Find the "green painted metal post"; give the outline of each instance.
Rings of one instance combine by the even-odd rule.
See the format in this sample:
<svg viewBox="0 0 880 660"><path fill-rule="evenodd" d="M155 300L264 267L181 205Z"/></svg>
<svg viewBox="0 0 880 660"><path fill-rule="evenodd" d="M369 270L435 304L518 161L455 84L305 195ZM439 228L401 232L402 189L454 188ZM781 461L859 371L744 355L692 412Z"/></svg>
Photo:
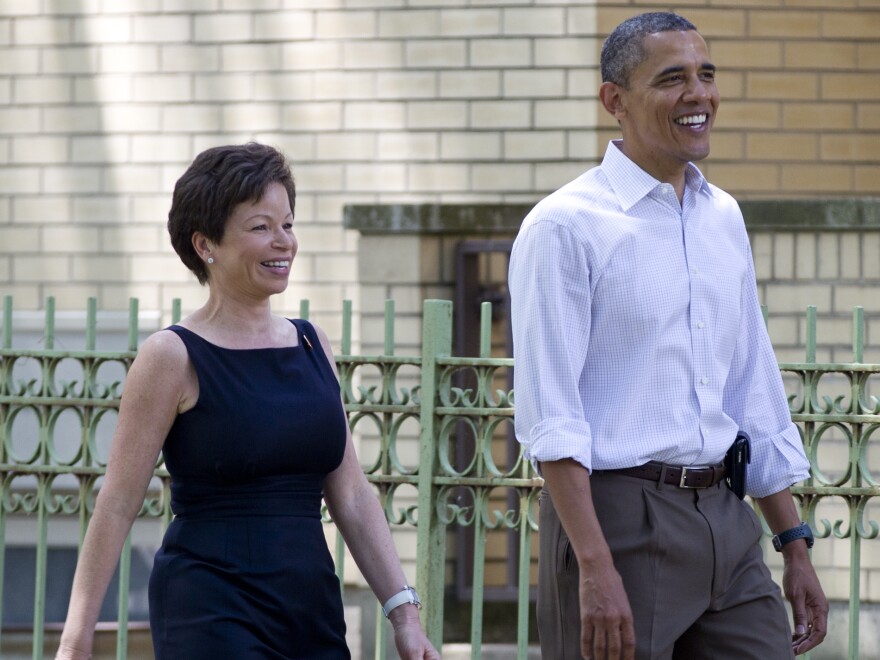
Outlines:
<svg viewBox="0 0 880 660"><path fill-rule="evenodd" d="M850 566L853 567L849 572L850 593L848 606L849 614L848 639L848 660L858 660L859 654L859 617L861 565L860 561L861 539L857 523L858 517L858 498L851 498L849 502L850 526Z"/></svg>
<svg viewBox="0 0 880 660"><path fill-rule="evenodd" d="M46 594L47 549L48 521L49 515L47 511L46 503L50 493L50 476L41 474L38 478L37 494L38 498L37 511L37 545L35 549L35 575L32 656L33 660L41 660L43 656Z"/></svg>
<svg viewBox="0 0 880 660"><path fill-rule="evenodd" d="M428 636L437 649L442 648L443 634L443 607L445 567L445 526L439 521L435 508L435 487L433 481L438 468L436 432L438 427L435 417L439 372L437 362L438 357L451 356L452 342L452 302L439 300L425 300L423 306L420 431L420 453L418 483L417 563L417 587L426 605L420 614Z"/></svg>
<svg viewBox="0 0 880 660"><path fill-rule="evenodd" d="M338 529L336 529L334 554L335 560L335 571L340 583L340 589L344 594L344 573L345 553L346 549L344 540ZM341 351L343 355L350 353L351 317L351 301L344 301L343 306L343 345Z"/></svg>
<svg viewBox="0 0 880 660"><path fill-rule="evenodd" d="M376 607L375 624L377 635L374 650L374 660L385 660L387 653L387 629L388 625L386 621L381 607Z"/></svg>
<svg viewBox="0 0 880 660"><path fill-rule="evenodd" d="M50 350L54 349L55 333L55 298L52 296L48 296L46 300L44 339L44 345L45 349Z"/></svg>
<svg viewBox="0 0 880 660"><path fill-rule="evenodd" d="M486 545L488 530L483 519L482 512L488 509L489 492L485 489L480 488L475 491L474 501L473 562L471 607L471 659L478 660L482 655L482 633L484 609ZM480 309L480 337L479 358L487 358L491 357L491 329L492 307L491 302L482 302ZM483 474L484 470L483 451L477 451L477 474ZM491 445L492 439L490 434L488 437L482 437L480 441Z"/></svg>
<svg viewBox="0 0 880 660"><path fill-rule="evenodd" d="M486 489L478 488L475 493L474 500L473 564L471 610L471 660L479 660L481 656L481 648L484 598L486 538L487 531L482 514L484 507L488 507L488 494ZM486 442L492 442L489 437Z"/></svg>
<svg viewBox="0 0 880 660"><path fill-rule="evenodd" d="M383 357L393 356L395 352L395 301L387 298L384 305L384 332ZM376 609L376 640L374 654L375 660L385 660L387 653L389 628L381 608ZM388 386L387 374L384 374L383 380L381 404L391 404L392 395ZM390 473L391 468L388 457L388 452L382 451L383 456L381 460L381 469L383 474ZM384 427L391 428L393 421L393 414L386 412L382 414ZM382 496L381 503L384 509L386 503L386 497Z"/></svg>
<svg viewBox="0 0 880 660"><path fill-rule="evenodd" d="M848 660L858 660L860 628L859 614L861 577L861 536L859 525L858 499L853 498L849 500L850 520L850 566L854 568L849 571L850 593L848 607L849 622L848 631ZM858 305L853 311L853 362L860 364L863 360L864 338L864 308ZM861 424L855 427L850 459L853 466L854 479L852 486L859 487L863 485L859 460L861 441ZM858 414L859 408L858 387L853 388L851 413Z"/></svg>
<svg viewBox="0 0 880 660"><path fill-rule="evenodd" d="M395 351L394 341L395 342L394 324L395 312L395 305L394 300L390 299L385 301L384 312L384 345L383 356L393 356Z"/></svg>
<svg viewBox="0 0 880 660"><path fill-rule="evenodd" d="M5 559L6 541L5 530L5 526L7 514L4 507L0 504L0 596L4 593ZM5 479L5 474L0 474L0 492L5 492L5 487L4 481ZM0 623L3 621L3 598L0 597ZM0 427L0 443L5 444L4 434ZM0 625L0 648L2 648L2 625ZM0 385L0 393L2 393L2 385ZM4 453L0 448L0 454ZM5 459L1 462L5 462Z"/></svg>
<svg viewBox="0 0 880 660"><path fill-rule="evenodd" d="M341 354L345 356L351 355L352 337L352 301L347 299L343 301L342 320L342 335Z"/></svg>
<svg viewBox="0 0 880 660"><path fill-rule="evenodd" d="M87 300L86 329L86 340L85 342L87 351L96 351L97 319L97 299L94 297L89 297Z"/></svg>
<svg viewBox="0 0 880 660"><path fill-rule="evenodd" d="M855 306L853 313L853 363L863 363L864 359L864 308L861 306Z"/></svg>
<svg viewBox="0 0 880 660"><path fill-rule="evenodd" d="M128 600L130 588L131 564L132 535L130 532L125 541L121 554L119 564L118 598L117 611L117 660L126 660L128 645Z"/></svg>
<svg viewBox="0 0 880 660"><path fill-rule="evenodd" d="M136 298L129 298L129 304L128 327L128 351L136 351L138 348L138 330L139 300Z"/></svg>
<svg viewBox="0 0 880 660"><path fill-rule="evenodd" d="M5 295L3 301L2 341L0 343L3 349L12 349L12 319L13 299L12 295ZM5 559L6 541L5 530L6 516L6 507L0 505L0 596L4 592ZM5 364L0 363L0 397L8 394L7 390L8 384L11 380L11 373L7 373ZM5 424L0 424L0 463L7 463L6 448L6 433ZM0 473L0 492L5 492L5 473ZM0 624L3 620L3 598L0 597ZM0 625L0 648L2 648L2 625Z"/></svg>
<svg viewBox="0 0 880 660"><path fill-rule="evenodd" d="M528 492L523 488L520 492L520 519L518 583L517 652L517 660L526 660L528 655L529 631L529 598L531 547L531 528L529 518L529 507L530 503Z"/></svg>
<svg viewBox="0 0 880 660"><path fill-rule="evenodd" d="M2 349L10 349L12 345L12 319L13 297L9 295L4 296L2 334Z"/></svg>

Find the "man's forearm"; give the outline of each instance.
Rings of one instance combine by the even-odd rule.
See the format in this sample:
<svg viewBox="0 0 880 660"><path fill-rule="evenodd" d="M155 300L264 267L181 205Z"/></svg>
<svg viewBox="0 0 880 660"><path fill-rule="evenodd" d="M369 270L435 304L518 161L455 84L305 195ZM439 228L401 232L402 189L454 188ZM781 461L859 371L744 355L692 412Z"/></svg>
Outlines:
<svg viewBox="0 0 880 660"><path fill-rule="evenodd" d="M541 471L561 523L568 537L579 564L592 564L612 561L610 550L605 539L594 508L589 474L586 468L572 459L561 460L541 463Z"/></svg>
<svg viewBox="0 0 880 660"><path fill-rule="evenodd" d="M798 526L801 521L796 505L789 489L786 488L776 493L756 500L763 515L774 535ZM782 550L783 558L787 561L794 558L801 559L808 559L807 546L805 542L794 542L786 545Z"/></svg>
<svg viewBox="0 0 880 660"><path fill-rule="evenodd" d="M786 488L776 493L756 500L763 515L773 533L777 534L800 524L800 517L789 488Z"/></svg>

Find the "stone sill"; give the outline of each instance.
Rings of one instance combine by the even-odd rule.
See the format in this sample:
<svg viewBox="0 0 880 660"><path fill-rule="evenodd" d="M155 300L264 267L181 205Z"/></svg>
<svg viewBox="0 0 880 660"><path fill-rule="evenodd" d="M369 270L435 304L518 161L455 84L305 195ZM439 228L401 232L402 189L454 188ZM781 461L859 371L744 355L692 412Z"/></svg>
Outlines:
<svg viewBox="0 0 880 660"><path fill-rule="evenodd" d="M501 234L510 236L516 233L523 219L534 205L528 204L379 204L375 205L345 205L344 210L344 227L366 234ZM747 200L739 203L749 230L826 231L855 230L880 231L880 197L815 200Z"/></svg>

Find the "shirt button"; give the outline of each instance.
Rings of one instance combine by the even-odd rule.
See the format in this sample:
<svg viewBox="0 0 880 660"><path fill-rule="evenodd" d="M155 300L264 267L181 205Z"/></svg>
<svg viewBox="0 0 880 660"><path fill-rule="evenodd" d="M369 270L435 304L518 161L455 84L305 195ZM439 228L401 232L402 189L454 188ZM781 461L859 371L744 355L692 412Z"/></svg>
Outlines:
<svg viewBox="0 0 880 660"><path fill-rule="evenodd" d="M709 383L709 379L706 377L702 377L700 381L702 383L700 384L706 385Z"/></svg>
<svg viewBox="0 0 880 660"><path fill-rule="evenodd" d="M696 324L698 329L703 329L704 327L704 323L701 321Z"/></svg>
<svg viewBox="0 0 880 660"><path fill-rule="evenodd" d="M694 274L698 274L700 271L701 270L697 267L693 267L692 270L692 271Z"/></svg>

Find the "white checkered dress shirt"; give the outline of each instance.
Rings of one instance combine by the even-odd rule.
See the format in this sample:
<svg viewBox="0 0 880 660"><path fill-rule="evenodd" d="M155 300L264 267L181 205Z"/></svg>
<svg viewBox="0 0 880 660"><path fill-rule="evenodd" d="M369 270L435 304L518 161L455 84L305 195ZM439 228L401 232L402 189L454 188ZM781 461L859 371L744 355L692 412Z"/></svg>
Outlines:
<svg viewBox="0 0 880 660"><path fill-rule="evenodd" d="M572 458L591 470L633 467L654 460L681 466L720 463L740 428L752 439L752 457L748 475L748 494L760 498L807 478L809 469L797 428L792 424L778 366L760 312L750 247L740 208L731 196L707 182L695 165L689 165L682 208L671 185L660 183L628 159L612 141L602 163L541 201L525 219L514 245L509 272L514 342L515 430L532 463Z"/></svg>

